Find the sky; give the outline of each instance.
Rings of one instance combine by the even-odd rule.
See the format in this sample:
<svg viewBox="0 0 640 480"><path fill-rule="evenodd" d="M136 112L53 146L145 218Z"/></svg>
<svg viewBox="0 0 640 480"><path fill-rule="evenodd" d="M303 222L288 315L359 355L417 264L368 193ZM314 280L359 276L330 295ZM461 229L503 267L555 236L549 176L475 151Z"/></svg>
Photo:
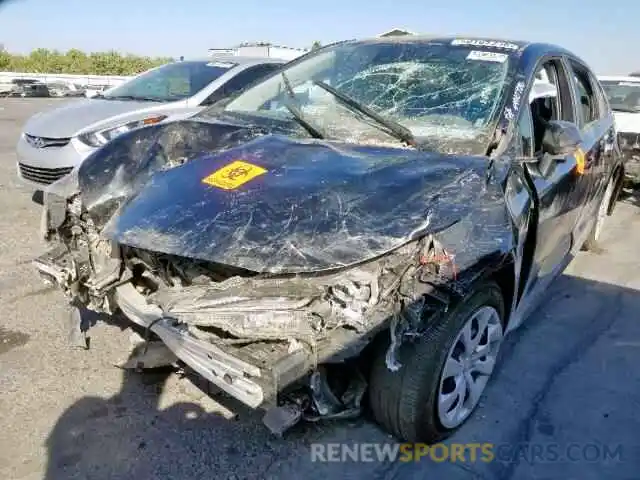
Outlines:
<svg viewBox="0 0 640 480"><path fill-rule="evenodd" d="M308 47L316 40L325 43L345 39L371 37L393 28L403 28L427 34L493 37L556 43L578 54L599 74L626 74L640 69L640 30L637 23L640 16L640 1L620 0L611 3L599 0L455 0L436 2L425 0L269 0L27 0L0 0L0 41L9 52L24 53L38 47L63 50L78 48L85 51L101 51L113 49L123 52L156 56L206 57L208 48L226 48L243 41L263 41L295 47Z"/></svg>

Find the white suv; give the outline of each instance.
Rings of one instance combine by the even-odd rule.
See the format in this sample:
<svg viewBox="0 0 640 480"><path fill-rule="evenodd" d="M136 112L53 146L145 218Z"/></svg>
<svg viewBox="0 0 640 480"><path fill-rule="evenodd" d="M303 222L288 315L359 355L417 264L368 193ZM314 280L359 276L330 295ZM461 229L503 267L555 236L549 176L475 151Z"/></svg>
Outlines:
<svg viewBox="0 0 640 480"><path fill-rule="evenodd" d="M600 76L599 80L608 98L611 108L614 113L616 127L620 147L625 157L625 168L629 177L636 182L640 182L640 77L628 76Z"/></svg>

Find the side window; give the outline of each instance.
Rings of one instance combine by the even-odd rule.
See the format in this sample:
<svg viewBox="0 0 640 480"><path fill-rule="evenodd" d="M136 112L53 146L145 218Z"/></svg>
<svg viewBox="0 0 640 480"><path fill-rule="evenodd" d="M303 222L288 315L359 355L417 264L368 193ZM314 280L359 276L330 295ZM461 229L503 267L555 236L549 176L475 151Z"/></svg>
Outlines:
<svg viewBox="0 0 640 480"><path fill-rule="evenodd" d="M572 98L567 76L560 60L553 59L545 62L540 66L534 76L529 98L529 113L533 130L533 143L534 153L540 152L547 123L553 120L574 121Z"/></svg>
<svg viewBox="0 0 640 480"><path fill-rule="evenodd" d="M542 117L545 121L561 119L561 107L560 100L558 96L558 76L557 69L553 63L550 61L543 64L538 70L535 76L530 97L530 106L533 113Z"/></svg>
<svg viewBox="0 0 640 480"><path fill-rule="evenodd" d="M599 101L594 89L590 73L585 67L574 61L570 60L569 62L572 73L574 83L576 90L577 99L576 99L578 115L578 125L582 127L586 126L600 118L599 111Z"/></svg>
<svg viewBox="0 0 640 480"><path fill-rule="evenodd" d="M596 86L595 90L598 98L598 102L599 106L598 110L600 119L606 118L608 114L610 107L609 101L607 96L601 84L590 74L591 81L592 79L592 84Z"/></svg>
<svg viewBox="0 0 640 480"><path fill-rule="evenodd" d="M210 95L201 105L210 105L224 98L234 94L240 91L263 78L272 72L280 68L280 64L261 64L246 69L240 72L228 81L217 90Z"/></svg>

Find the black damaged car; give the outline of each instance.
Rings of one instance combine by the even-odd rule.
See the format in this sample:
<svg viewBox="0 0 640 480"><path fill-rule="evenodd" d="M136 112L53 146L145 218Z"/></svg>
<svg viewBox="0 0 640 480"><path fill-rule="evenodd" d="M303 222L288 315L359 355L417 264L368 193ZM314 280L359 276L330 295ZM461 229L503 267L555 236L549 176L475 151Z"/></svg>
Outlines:
<svg viewBox="0 0 640 480"><path fill-rule="evenodd" d="M86 341L86 314L95 311L124 318L141 332L144 342L131 359L136 368L178 364L196 372L249 407L265 409L264 423L277 434L299 421L354 416L367 406L377 421L396 436L409 441L435 441L449 435L472 414L493 371L505 334L519 327L578 250L595 246L607 215L611 215L624 173L610 109L592 70L575 55L557 46L475 38L424 38L413 36L338 43L307 54L259 83L192 118L127 132L94 154L69 175L47 189L42 230L52 249L34 262L44 279L60 285L73 306L75 337Z"/></svg>

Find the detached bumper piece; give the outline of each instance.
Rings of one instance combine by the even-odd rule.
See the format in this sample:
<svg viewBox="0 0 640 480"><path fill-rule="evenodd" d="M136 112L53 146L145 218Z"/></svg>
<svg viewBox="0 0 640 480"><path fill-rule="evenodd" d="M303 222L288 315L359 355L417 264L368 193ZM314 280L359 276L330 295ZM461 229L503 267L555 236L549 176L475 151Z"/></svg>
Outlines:
<svg viewBox="0 0 640 480"><path fill-rule="evenodd" d="M160 308L146 303L143 298L130 283L116 288L116 301L123 313L132 321L156 334L177 357L194 370L212 383L252 408L256 408L263 404L270 391L269 373L256 366L234 357L211 343L194 338L185 327L178 323L175 319L164 317Z"/></svg>
<svg viewBox="0 0 640 480"><path fill-rule="evenodd" d="M68 251L62 244L60 246L49 251L31 262L37 270L45 283L49 285L57 285L61 287L66 291L72 278L70 278L72 274L71 271L72 266L69 262L69 256Z"/></svg>

